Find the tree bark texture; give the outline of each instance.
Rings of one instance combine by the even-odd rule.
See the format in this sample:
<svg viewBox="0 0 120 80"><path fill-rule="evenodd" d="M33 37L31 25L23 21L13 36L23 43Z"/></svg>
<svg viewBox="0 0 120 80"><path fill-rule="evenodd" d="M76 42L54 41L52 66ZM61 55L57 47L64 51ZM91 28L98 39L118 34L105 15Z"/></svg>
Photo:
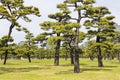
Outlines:
<svg viewBox="0 0 120 80"><path fill-rule="evenodd" d="M54 61L54 65L57 66L59 65L59 53L61 40L59 38L57 41L57 45L55 51L55 56ZM58 36L60 36L59 33Z"/></svg>
<svg viewBox="0 0 120 80"><path fill-rule="evenodd" d="M31 62L31 58L29 52L27 55L29 62L30 64Z"/></svg>
<svg viewBox="0 0 120 80"><path fill-rule="evenodd" d="M74 57L73 50L70 51L70 52L71 64L74 64Z"/></svg>
<svg viewBox="0 0 120 80"><path fill-rule="evenodd" d="M103 67L102 56L101 52L101 48L102 47L98 46L97 47L98 55L97 53L98 61L98 67ZM98 35L96 41L97 42L99 43L100 41L100 37Z"/></svg>
<svg viewBox="0 0 120 80"><path fill-rule="evenodd" d="M15 25L16 24L12 23L9 29L9 33L8 34L7 39L4 44L6 48L7 46L8 48L8 42L10 38L12 32L12 28L13 29ZM7 60L8 54L8 50L5 51L4 63L3 64L5 65Z"/></svg>
<svg viewBox="0 0 120 80"><path fill-rule="evenodd" d="M74 59L74 73L79 73L80 72L79 61L79 50L78 46L79 40L79 28L76 28L75 33L76 33L75 36L74 49L75 58ZM78 14L77 23L80 23L81 19L81 11L79 9L77 12ZM77 1L75 4L75 8L78 8Z"/></svg>
<svg viewBox="0 0 120 80"><path fill-rule="evenodd" d="M74 73L79 73L80 72L79 61L79 53L78 49L75 49L75 56L74 69Z"/></svg>

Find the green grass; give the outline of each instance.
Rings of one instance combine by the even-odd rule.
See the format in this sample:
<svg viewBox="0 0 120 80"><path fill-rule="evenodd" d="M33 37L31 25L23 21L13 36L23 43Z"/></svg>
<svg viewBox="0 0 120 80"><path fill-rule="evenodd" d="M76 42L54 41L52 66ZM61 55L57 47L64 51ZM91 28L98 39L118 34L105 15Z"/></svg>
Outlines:
<svg viewBox="0 0 120 80"><path fill-rule="evenodd" d="M28 63L28 61L26 60L8 60L6 65L3 65L1 60L0 62L0 80L120 80L120 65L117 60L111 60L113 61L105 60L104 63L104 67L102 68L97 67L97 60L91 61L88 59L80 59L80 65L81 63L80 69L81 67L81 72L78 74L74 74L73 69L73 65L70 65L70 60L64 61L66 60L61 59L60 62L60 66L53 66L53 60L33 60L32 63Z"/></svg>

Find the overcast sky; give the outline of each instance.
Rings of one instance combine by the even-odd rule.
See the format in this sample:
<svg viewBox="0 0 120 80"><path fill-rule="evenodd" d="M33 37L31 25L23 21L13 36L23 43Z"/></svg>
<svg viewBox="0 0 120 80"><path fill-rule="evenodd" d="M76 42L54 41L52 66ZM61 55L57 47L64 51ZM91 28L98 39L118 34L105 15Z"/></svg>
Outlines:
<svg viewBox="0 0 120 80"><path fill-rule="evenodd" d="M41 31L39 25L41 22L50 20L51 19L47 18L47 15L52 13L57 12L56 5L56 4L61 3L65 0L25 0L25 5L33 5L39 8L42 16L38 18L39 17L34 16L30 16L30 17L32 20L33 21L29 23L23 22L25 21L20 21L20 23L23 27L27 27L32 33L34 33L35 36L43 31ZM112 13L112 16L113 14L116 18L113 20L117 23L120 24L120 0L97 0L97 1L96 5L101 6L107 6ZM8 34L8 30L10 23L4 20L0 20L0 38L3 36ZM24 39L25 33L21 32L19 32L14 29L12 33L13 38L14 36L15 42L18 42L26 40Z"/></svg>

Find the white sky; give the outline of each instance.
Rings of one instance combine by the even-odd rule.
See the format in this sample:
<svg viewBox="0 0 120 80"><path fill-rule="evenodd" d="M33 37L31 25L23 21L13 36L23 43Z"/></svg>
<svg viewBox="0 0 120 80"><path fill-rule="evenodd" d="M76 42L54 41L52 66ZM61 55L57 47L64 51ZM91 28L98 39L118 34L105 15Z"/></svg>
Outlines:
<svg viewBox="0 0 120 80"><path fill-rule="evenodd" d="M49 14L57 12L56 5L56 4L61 3L65 0L25 0L25 5L33 5L39 8L42 16L38 18L39 17L34 16L30 16L30 17L32 20L33 21L29 23L23 22L25 21L20 21L20 23L23 27L27 27L32 33L34 33L35 36L43 31L40 30L39 24L43 22L44 21L46 21L51 20L47 17L48 15ZM117 23L120 24L120 0L97 0L97 1L96 5L101 6L107 6L115 17L117 17L113 20ZM0 20L0 38L3 36L8 34L8 30L10 23L4 20ZM25 34L26 33L20 32L19 32L14 29L12 33L13 38L14 36L15 42L19 42L25 40L24 38Z"/></svg>

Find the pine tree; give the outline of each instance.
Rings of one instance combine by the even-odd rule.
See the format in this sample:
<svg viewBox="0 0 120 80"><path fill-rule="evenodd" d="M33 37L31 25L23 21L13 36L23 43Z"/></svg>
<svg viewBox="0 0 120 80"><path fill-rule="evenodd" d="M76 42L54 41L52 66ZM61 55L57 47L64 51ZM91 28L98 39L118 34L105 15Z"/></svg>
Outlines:
<svg viewBox="0 0 120 80"><path fill-rule="evenodd" d="M88 12L87 14L90 19L91 20L86 20L85 24L84 25L90 28L94 28L97 30L92 30L92 29L88 31L88 34L94 35L96 38L96 43L94 45L97 49L98 64L99 67L103 67L102 56L102 51L101 47L105 45L104 43L103 45L104 42L108 40L108 39L113 37L114 35L114 29L115 29L114 25L115 23L113 22L114 16L109 15L110 13L108 9L109 8L103 7L105 6L102 6L98 7L94 7L88 8Z"/></svg>
<svg viewBox="0 0 120 80"><path fill-rule="evenodd" d="M40 16L38 8L31 6L24 6L24 1L22 0L0 0L0 4L1 2L0 7L1 12L0 15L0 19L4 19L8 20L11 24L9 28L8 38L7 39L4 44L4 45L8 46L8 42L11 34L12 33L12 29L16 26L16 27L20 27L20 23L19 25L18 21L20 18L27 22L28 22L32 21L26 16L32 14L38 16ZM6 49L4 63L5 65L6 63L8 51Z"/></svg>
<svg viewBox="0 0 120 80"><path fill-rule="evenodd" d="M26 45L27 53L28 54L26 54L30 63L31 63L30 51L32 47L35 43L33 37L34 39L33 33L30 32L27 28L23 28L23 30L26 34L25 38L26 40L24 44Z"/></svg>
<svg viewBox="0 0 120 80"><path fill-rule="evenodd" d="M74 8L74 11L77 12L77 18L71 17L71 20L76 20L76 24L77 23L82 25L82 19L87 18L87 13L86 15L87 11L87 8L91 7L94 2L95 4L95 1L93 0L65 0L64 2L67 6L68 7ZM74 73L79 73L80 72L79 61L79 49L78 45L79 41L79 32L80 26L76 28L75 31L75 36L73 42L72 40L73 44L73 50L74 48L73 52L75 55L74 62L75 60L74 65Z"/></svg>
<svg viewBox="0 0 120 80"><path fill-rule="evenodd" d="M57 7L60 11L54 14L52 14L48 15L48 17L55 20L54 22L48 21L45 22L41 24L41 29L46 30L51 30L51 32L49 31L50 32L46 32L42 34L40 35L42 36L38 36L42 39L43 39L47 40L47 44L48 44L53 47L55 48L55 54L54 65L59 65L59 57L61 42L62 41L64 40L64 35L65 33L69 33L72 32L72 29L75 28L79 27L80 25L76 23L68 21L70 20L70 14L69 16L70 12L70 9L69 11L66 5L67 4L58 4Z"/></svg>

